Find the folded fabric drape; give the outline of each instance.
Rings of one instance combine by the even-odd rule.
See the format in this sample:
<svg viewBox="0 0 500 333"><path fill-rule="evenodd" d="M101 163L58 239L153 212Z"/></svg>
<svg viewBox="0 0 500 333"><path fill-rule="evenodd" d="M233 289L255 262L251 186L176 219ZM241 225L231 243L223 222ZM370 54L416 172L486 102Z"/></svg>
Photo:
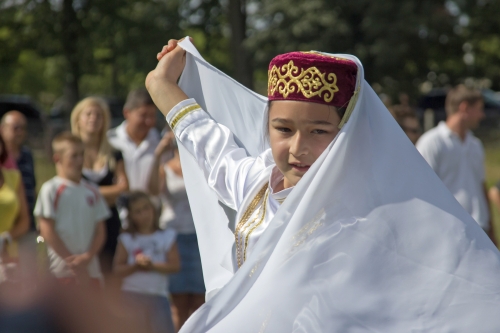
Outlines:
<svg viewBox="0 0 500 333"><path fill-rule="evenodd" d="M207 302L186 323L180 332L385 332L497 332L500 328L500 253L479 226L462 208L409 141L365 79L361 63L354 56L337 54L335 56L352 60L358 65L357 92L350 118L330 145L291 192L243 265L234 273L221 265L227 252L234 249L234 236L228 225L234 215L230 209L218 203L217 196L210 189L201 170L194 159L183 147L179 146L187 190L197 231L207 292ZM187 38L179 44L187 51L187 63L179 84L189 97L194 98L213 119L229 128L250 156L256 156L268 147L264 131L267 120L267 99L247 89L206 62Z"/></svg>

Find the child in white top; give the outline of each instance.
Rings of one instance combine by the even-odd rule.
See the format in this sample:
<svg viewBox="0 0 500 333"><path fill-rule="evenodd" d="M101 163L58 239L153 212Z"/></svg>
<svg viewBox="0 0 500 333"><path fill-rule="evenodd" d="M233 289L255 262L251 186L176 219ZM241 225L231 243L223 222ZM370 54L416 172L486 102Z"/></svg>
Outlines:
<svg viewBox="0 0 500 333"><path fill-rule="evenodd" d="M95 286L100 285L101 273L96 255L104 244L105 238L105 228L103 222L110 214L106 204L96 187L82 179L83 151L83 144L79 138L69 133L62 133L53 140L52 145L56 167L57 176L43 184L38 197L34 213L38 220L41 235L47 243L51 271L62 284L91 284Z"/></svg>
<svg viewBox="0 0 500 333"><path fill-rule="evenodd" d="M180 269L180 262L175 241L177 233L171 229L160 230L158 226L158 218L155 213L155 209L147 194L137 191L128 195L126 207L128 211L128 228L120 235L114 261L114 270L116 274L124 277L122 287L127 297L140 306L146 325L152 328L154 332L175 332L171 316L168 298L168 274L176 272Z"/></svg>

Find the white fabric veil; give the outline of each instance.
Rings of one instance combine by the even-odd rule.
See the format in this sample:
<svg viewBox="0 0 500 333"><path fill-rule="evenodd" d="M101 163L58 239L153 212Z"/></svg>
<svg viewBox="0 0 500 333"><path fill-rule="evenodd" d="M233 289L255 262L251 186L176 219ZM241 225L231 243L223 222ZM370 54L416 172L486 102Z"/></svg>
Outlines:
<svg viewBox="0 0 500 333"><path fill-rule="evenodd" d="M499 252L478 225L462 208L415 149L374 92L364 79L362 66L357 58L349 55L335 55L356 61L358 68L358 100L350 118L337 137L305 175L282 205L243 266L233 275L220 266L222 257L232 245L234 238L227 225L231 215L218 204L216 195L207 187L203 174L192 157L180 146L185 181L198 235L208 300L186 323L180 332L270 332L275 333L306 332L494 332L500 329L500 261ZM264 149L263 121L266 116L266 99L246 89L204 61L189 40L185 39L180 46L187 50L187 63L180 82L181 88L198 102L215 120L231 129L241 144L254 157Z"/></svg>

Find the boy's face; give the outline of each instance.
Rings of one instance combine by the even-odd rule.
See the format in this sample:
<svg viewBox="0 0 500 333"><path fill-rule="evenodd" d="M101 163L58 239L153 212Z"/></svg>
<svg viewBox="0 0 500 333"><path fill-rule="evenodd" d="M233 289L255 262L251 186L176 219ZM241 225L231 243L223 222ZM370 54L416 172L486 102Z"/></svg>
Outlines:
<svg viewBox="0 0 500 333"><path fill-rule="evenodd" d="M269 134L271 150L278 169L284 174L284 188L295 186L305 173L337 135L339 131L338 127L340 119L335 109L326 105L315 103L296 101L272 101L269 112Z"/></svg>
<svg viewBox="0 0 500 333"><path fill-rule="evenodd" d="M78 181L81 177L83 164L84 148L82 144L79 144L67 142L62 150L54 155L55 161L64 175L72 180Z"/></svg>

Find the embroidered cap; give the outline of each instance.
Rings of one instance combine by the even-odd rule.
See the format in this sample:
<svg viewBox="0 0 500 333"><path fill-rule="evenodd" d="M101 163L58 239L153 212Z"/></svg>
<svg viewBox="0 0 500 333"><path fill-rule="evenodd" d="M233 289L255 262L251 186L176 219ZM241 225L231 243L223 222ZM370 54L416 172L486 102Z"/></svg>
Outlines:
<svg viewBox="0 0 500 333"><path fill-rule="evenodd" d="M340 107L346 107L354 93L356 84L357 66L353 61L346 59L325 55L313 52L291 52L277 56L270 62L268 74L268 97L270 101L277 100L292 100L312 102Z"/></svg>

